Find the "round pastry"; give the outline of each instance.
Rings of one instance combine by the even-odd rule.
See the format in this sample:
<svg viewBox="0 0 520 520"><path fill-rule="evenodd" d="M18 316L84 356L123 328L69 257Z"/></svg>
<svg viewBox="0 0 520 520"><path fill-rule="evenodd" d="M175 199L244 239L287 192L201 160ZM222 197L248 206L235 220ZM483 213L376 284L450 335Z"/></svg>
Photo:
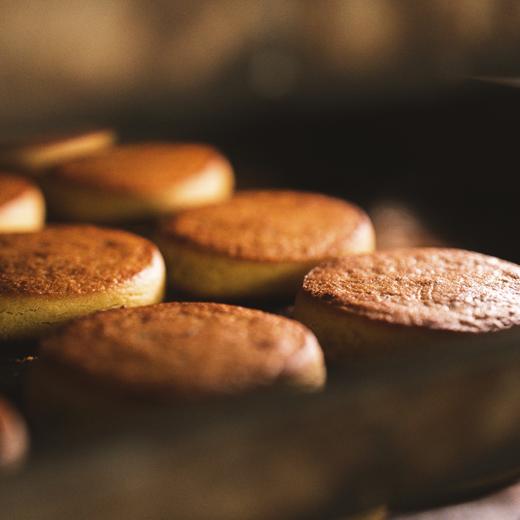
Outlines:
<svg viewBox="0 0 520 520"><path fill-rule="evenodd" d="M169 279L175 287L192 296L221 299L242 299L294 295L306 272L325 259L356 253L371 251L374 246L374 233L370 220L361 209L344 201L319 194L288 191L243 191L227 202L184 212L166 221L159 233L158 242L167 261Z"/></svg>
<svg viewBox="0 0 520 520"><path fill-rule="evenodd" d="M441 345L459 345L463 342L496 345L520 340L520 266L482 254L456 249L428 248L412 248L379 252L329 261L314 268L306 277L296 300L294 316L313 330L324 348L326 357L331 361L347 360L360 356L404 348L423 348Z"/></svg>
<svg viewBox="0 0 520 520"><path fill-rule="evenodd" d="M53 326L64 321L99 310L124 306L134 306L158 302L162 298L165 273L162 256L152 243L140 237L121 231L85 226L57 226L33 233L0 234L0 340L29 338L43 334Z"/></svg>
<svg viewBox="0 0 520 520"><path fill-rule="evenodd" d="M58 217L79 221L102 222L121 222L152 218L196 206L220 201L229 197L233 189L234 177L230 163L217 151L209 146L193 144L141 144L115 147L102 154L66 163L58 168L45 180L44 187L50 208Z"/></svg>
<svg viewBox="0 0 520 520"><path fill-rule="evenodd" d="M22 462L27 452L29 442L26 428L23 420L4 398L0 398L0 474L4 471L12 469Z"/></svg>
<svg viewBox="0 0 520 520"><path fill-rule="evenodd" d="M116 139L115 132L104 129L91 131L70 133L61 135L52 135L44 137L28 139L9 143L0 144L0 164L32 175L38 175L65 161L97 153L113 145Z"/></svg>
<svg viewBox="0 0 520 520"><path fill-rule="evenodd" d="M171 302L135 308L105 311L70 322L41 343L39 364L34 368L32 394L49 396L50 401L64 403L72 398L78 408L87 407L94 399L100 403L110 398L132 403L141 398L148 402L161 402L179 398L192 398L235 394L278 383L284 383L310 389L320 388L324 383L325 371L322 352L313 334L301 324L289 319L252 309L213 303Z"/></svg>
<svg viewBox="0 0 520 520"><path fill-rule="evenodd" d="M13 232L34 231L39 229L43 226L45 218L45 203L42 195L39 189L31 183L21 178L6 174L0 173L0 233L9 232Z"/></svg>

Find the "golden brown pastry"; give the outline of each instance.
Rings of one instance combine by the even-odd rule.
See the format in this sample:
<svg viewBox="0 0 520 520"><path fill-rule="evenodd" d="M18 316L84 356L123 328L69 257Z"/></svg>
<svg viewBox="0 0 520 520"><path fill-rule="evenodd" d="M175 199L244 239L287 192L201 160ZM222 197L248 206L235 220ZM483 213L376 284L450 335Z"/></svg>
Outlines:
<svg viewBox="0 0 520 520"><path fill-rule="evenodd" d="M0 340L27 338L42 335L58 323L99 310L117 307L143 305L160 301L163 293L165 273L163 260L158 250L151 242L132 234L117 230L105 229L88 226L58 226L47 228L40 232L0 235Z"/></svg>
<svg viewBox="0 0 520 520"><path fill-rule="evenodd" d="M29 443L28 436L24 421L5 399L0 397L0 474L5 471L10 470L18 466L23 460L27 452Z"/></svg>
<svg viewBox="0 0 520 520"><path fill-rule="evenodd" d="M45 203L42 195L39 189L34 185L24 179L8 174L0 173L0 233L9 232L13 232L34 231L39 229L44 225L45 217Z"/></svg>
<svg viewBox="0 0 520 520"><path fill-rule="evenodd" d="M0 144L0 164L21 172L32 175L39 175L62 162L97 153L112 146L117 138L112 130L103 129L81 132L75 132L59 135L53 135L16 141L9 143Z"/></svg>
<svg viewBox="0 0 520 520"><path fill-rule="evenodd" d="M370 220L361 209L342 200L318 194L289 191L245 191L239 193L229 201L184 212L165 221L157 240L167 260L169 279L173 285L191 295L205 298L238 299L294 295L306 272L325 259L373 250L374 234Z"/></svg>
<svg viewBox="0 0 520 520"><path fill-rule="evenodd" d="M75 403L79 407L102 402L109 398L131 401L138 399L156 402L170 401L176 398L190 398L231 395L278 383L285 383L303 388L315 389L324 385L325 373L322 352L313 334L304 326L292 320L252 309L213 303L172 302L141 307L105 311L73 321L42 342L40 353L40 365L34 369L33 390L40 398L43 392L52 401Z"/></svg>
<svg viewBox="0 0 520 520"><path fill-rule="evenodd" d="M63 164L45 180L44 187L49 205L54 214L64 219L94 222L125 222L152 218L197 206L220 201L229 197L233 190L234 178L231 165L220 153L210 146L195 144L174 144L150 143L114 147L101 154Z"/></svg>
<svg viewBox="0 0 520 520"><path fill-rule="evenodd" d="M422 348L471 342L476 345L487 341L491 345L520 340L520 266L492 257L463 250L435 248L413 248L379 252L330 261L319 265L308 274L297 297L294 316L313 330L321 343L329 360L337 361L380 352L390 352L399 348Z"/></svg>

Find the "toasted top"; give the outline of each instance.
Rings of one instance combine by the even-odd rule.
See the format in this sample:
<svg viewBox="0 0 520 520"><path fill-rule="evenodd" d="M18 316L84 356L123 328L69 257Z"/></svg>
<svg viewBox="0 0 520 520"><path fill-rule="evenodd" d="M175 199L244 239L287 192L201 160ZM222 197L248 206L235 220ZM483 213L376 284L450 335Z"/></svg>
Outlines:
<svg viewBox="0 0 520 520"><path fill-rule="evenodd" d="M116 139L115 133L107 129L95 129L93 130L76 131L64 133L54 133L24 138L7 142L0 143L0 162L24 169L35 170L51 166L65 160L102 150L112 145Z"/></svg>
<svg viewBox="0 0 520 520"><path fill-rule="evenodd" d="M520 266L482 254L456 249L428 248L402 249L348 257L324 263L313 269L304 279L303 293L349 313L389 323L422 327L442 330L473 333L497 331L520 325Z"/></svg>
<svg viewBox="0 0 520 520"><path fill-rule="evenodd" d="M368 216L359 208L342 200L318 194L289 191L242 191L227 202L186 211L173 217L163 225L163 235L190 245L233 257L249 260L280 261L294 261L319 260L343 255L352 252L372 250L373 244L373 230Z"/></svg>
<svg viewBox="0 0 520 520"><path fill-rule="evenodd" d="M111 130L105 129L93 129L91 130L80 130L68 132L56 133L50 133L32 136L28 136L10 141L5 141L0 144L0 151L25 150L41 148L57 144L81 139L94 136L112 136L114 139L114 134Z"/></svg>
<svg viewBox="0 0 520 520"><path fill-rule="evenodd" d="M0 471L19 462L26 453L28 445L28 438L26 429L23 420L9 404L9 403L0 397Z"/></svg>
<svg viewBox="0 0 520 520"><path fill-rule="evenodd" d="M324 375L322 352L313 334L301 324L282 317L251 309L214 303L182 303L174 302L135 308L118 309L99 313L75 321L42 342L41 359L53 362L131 392L165 394L229 394L285 379L297 381L311 379L314 385L323 383Z"/></svg>
<svg viewBox="0 0 520 520"><path fill-rule="evenodd" d="M147 240L127 232L90 226L54 226L35 233L9 233L0 235L0 296L11 295L32 295L57 296L78 295L102 292L128 281L150 265L154 254L158 254L155 246Z"/></svg>
<svg viewBox="0 0 520 520"><path fill-rule="evenodd" d="M99 154L66 163L56 169L52 178L89 187L132 194L159 193L214 168L220 169L231 175L231 166L220 153L210 146L195 144L169 144L151 143L131 145L118 146Z"/></svg>
<svg viewBox="0 0 520 520"><path fill-rule="evenodd" d="M25 179L8 174L0 173L0 206L10 202L28 191L36 189L34 185Z"/></svg>

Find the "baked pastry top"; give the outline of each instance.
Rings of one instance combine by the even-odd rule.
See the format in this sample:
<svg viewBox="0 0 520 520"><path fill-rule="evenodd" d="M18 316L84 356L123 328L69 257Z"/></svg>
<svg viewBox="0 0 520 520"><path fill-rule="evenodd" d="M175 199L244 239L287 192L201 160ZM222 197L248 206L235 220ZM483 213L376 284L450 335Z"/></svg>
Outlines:
<svg viewBox="0 0 520 520"><path fill-rule="evenodd" d="M71 322L55 334L43 341L41 350L42 358L119 387L140 392L171 392L185 394L230 393L279 380L295 378L310 364L318 364L324 379L322 354L316 340L310 331L297 322L278 316L251 309L221 304L172 302L148 306L106 311Z"/></svg>
<svg viewBox="0 0 520 520"><path fill-rule="evenodd" d="M18 168L34 173L38 170L44 169L68 159L81 156L90 153L95 153L114 144L116 137L115 133L108 129L94 129L92 130L80 130L69 132L46 133L45 135L30 136L0 143L0 162Z"/></svg>
<svg viewBox="0 0 520 520"><path fill-rule="evenodd" d="M342 200L318 194L292 191L242 191L228 201L187 211L173 217L164 223L162 230L164 236L198 248L240 259L258 261L302 261L327 258L342 255L357 247L358 240L365 244L367 233L372 240L373 232L369 218L361 209Z"/></svg>
<svg viewBox="0 0 520 520"><path fill-rule="evenodd" d="M90 187L131 194L148 194L161 193L177 183L181 183L210 169L219 168L231 173L231 167L225 158L213 147L200 144L171 144L149 143L117 146L98 154L64 163L53 172L53 179Z"/></svg>
<svg viewBox="0 0 520 520"><path fill-rule="evenodd" d="M419 248L415 249L403 249L352 256L326 262L313 269L305 278L302 291L304 295L338 308L345 312L389 323L460 332L489 332L502 330L520 325L520 266L503 260L477 253L462 250L437 248Z"/></svg>
<svg viewBox="0 0 520 520"><path fill-rule="evenodd" d="M26 192L35 189L34 185L25 179L5 173L0 173L0 206L13 200L20 196Z"/></svg>
<svg viewBox="0 0 520 520"><path fill-rule="evenodd" d="M54 226L35 233L0 234L0 295L42 295L56 297L97 293L105 291L131 279L152 263L154 255L158 254L155 246L145 239L124 231L86 226Z"/></svg>

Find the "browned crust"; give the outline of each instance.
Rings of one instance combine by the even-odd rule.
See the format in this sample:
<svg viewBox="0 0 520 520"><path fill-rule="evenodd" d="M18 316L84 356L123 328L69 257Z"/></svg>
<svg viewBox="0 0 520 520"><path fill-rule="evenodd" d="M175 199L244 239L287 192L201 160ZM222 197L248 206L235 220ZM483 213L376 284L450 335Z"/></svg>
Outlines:
<svg viewBox="0 0 520 520"><path fill-rule="evenodd" d="M35 233L0 234L0 296L11 295L73 296L103 292L119 285L131 279L150 265L157 250L151 242L133 234L118 230L99 228L92 226L54 226Z"/></svg>
<svg viewBox="0 0 520 520"><path fill-rule="evenodd" d="M29 191L33 191L37 189L32 183L22 178L1 172L0 175L0 209L3 204L7 204Z"/></svg>
<svg viewBox="0 0 520 520"><path fill-rule="evenodd" d="M342 200L319 194L290 191L242 191L229 201L187 211L173 217L165 223L162 229L163 236L197 248L234 258L256 261L299 261L318 260L340 256L359 250L359 244L365 244L373 239L372 225L367 215L358 207Z"/></svg>
<svg viewBox="0 0 520 520"><path fill-rule="evenodd" d="M48 133L44 135L29 136L24 138L17 139L10 141L5 141L0 143L0 153L7 152L22 152L46 147L50 145L65 143L90 137L103 136L113 136L113 131L106 129L94 129L90 130L81 130L59 133Z"/></svg>
<svg viewBox="0 0 520 520"><path fill-rule="evenodd" d="M13 466L21 461L27 452L28 444L28 440L26 428L22 419L15 410L11 407L7 401L0 397L0 471Z"/></svg>
<svg viewBox="0 0 520 520"><path fill-rule="evenodd" d="M127 392L140 394L169 395L230 394L286 379L295 380L302 379L302 373L319 368L324 376L322 353L312 333L302 325L291 320L256 310L215 303L186 303L172 302L143 307L113 310L95 314L71 323L53 336L43 341L41 351L42 358L47 364L52 363Z"/></svg>
<svg viewBox="0 0 520 520"><path fill-rule="evenodd" d="M329 261L313 269L305 278L302 289L304 294L347 313L386 323L450 331L478 333L499 331L520 325L520 266L492 257L463 250L435 248L415 248L373 253Z"/></svg>
<svg viewBox="0 0 520 520"><path fill-rule="evenodd" d="M180 144L149 143L114 147L102 153L68 162L56 168L52 176L52 182L60 181L68 184L131 194L141 194L160 193L177 185L212 168L220 169L231 175L232 170L228 161L213 147L200 144Z"/></svg>

